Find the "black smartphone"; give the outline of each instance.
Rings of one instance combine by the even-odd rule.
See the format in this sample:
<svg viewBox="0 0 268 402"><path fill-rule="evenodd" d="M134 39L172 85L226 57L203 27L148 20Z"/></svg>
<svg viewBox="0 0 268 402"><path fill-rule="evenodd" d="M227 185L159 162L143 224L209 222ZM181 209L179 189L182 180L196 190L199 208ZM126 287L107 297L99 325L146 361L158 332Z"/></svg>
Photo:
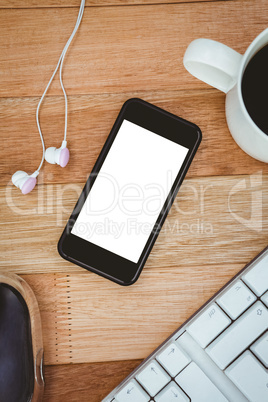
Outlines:
<svg viewBox="0 0 268 402"><path fill-rule="evenodd" d="M125 102L107 139L59 241L58 246L59 253L63 258L96 273L121 285L131 285L137 280L152 248L180 186L201 141L201 131L196 125L163 110L140 99L133 98Z"/></svg>

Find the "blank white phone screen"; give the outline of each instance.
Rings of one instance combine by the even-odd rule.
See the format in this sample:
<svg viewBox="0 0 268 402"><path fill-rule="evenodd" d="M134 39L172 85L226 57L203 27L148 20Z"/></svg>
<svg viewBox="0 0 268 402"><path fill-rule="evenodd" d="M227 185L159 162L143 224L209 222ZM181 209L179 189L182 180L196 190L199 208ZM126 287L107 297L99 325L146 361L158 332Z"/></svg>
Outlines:
<svg viewBox="0 0 268 402"><path fill-rule="evenodd" d="M133 262L137 263L160 213L189 149L124 119L120 128L72 229L71 233L96 245Z"/></svg>

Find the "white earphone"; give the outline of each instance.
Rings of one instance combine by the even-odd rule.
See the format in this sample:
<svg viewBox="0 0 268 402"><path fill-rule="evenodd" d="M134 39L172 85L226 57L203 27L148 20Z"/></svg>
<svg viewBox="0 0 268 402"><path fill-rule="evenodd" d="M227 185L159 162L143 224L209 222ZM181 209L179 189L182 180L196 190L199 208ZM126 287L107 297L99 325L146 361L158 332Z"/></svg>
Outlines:
<svg viewBox="0 0 268 402"><path fill-rule="evenodd" d="M62 143L61 147L57 149L56 147L51 147L45 150L45 159L48 163L53 164L57 164L61 166L61 167L65 167L67 164L69 160L69 151L67 147L66 148L67 143L68 142L64 140Z"/></svg>
<svg viewBox="0 0 268 402"><path fill-rule="evenodd" d="M39 173L45 159L48 163L57 164L64 168L68 164L69 158L69 152L66 139L67 135L67 120L68 108L67 95L63 84L62 75L63 62L68 49L80 25L84 11L85 4L85 0L82 0L80 6L79 12L75 27L62 52L57 65L40 100L36 110L36 120L39 133L43 150L42 159L38 168L33 174L28 174L23 171L18 171L12 175L12 183L21 190L22 194L26 194L33 190L36 184ZM60 66L59 76L61 87L64 95L65 103L65 120L64 139L61 144L60 148L52 147L46 149L39 121L39 113L40 107L49 88L59 68Z"/></svg>

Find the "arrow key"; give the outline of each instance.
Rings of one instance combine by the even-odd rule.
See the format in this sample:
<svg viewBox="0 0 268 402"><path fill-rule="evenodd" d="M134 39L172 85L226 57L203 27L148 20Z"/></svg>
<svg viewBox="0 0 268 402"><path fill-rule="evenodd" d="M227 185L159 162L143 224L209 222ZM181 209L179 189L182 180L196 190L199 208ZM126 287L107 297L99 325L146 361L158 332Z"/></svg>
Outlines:
<svg viewBox="0 0 268 402"><path fill-rule="evenodd" d="M136 377L137 381L140 383L151 396L155 396L171 379L168 375L155 360L152 360Z"/></svg>
<svg viewBox="0 0 268 402"><path fill-rule="evenodd" d="M147 402L151 399L150 398L147 393L143 390L135 380L132 380L117 393L115 397L115 402Z"/></svg>
<svg viewBox="0 0 268 402"><path fill-rule="evenodd" d="M190 400L182 390L172 381L172 382L167 385L154 399L157 402L189 402Z"/></svg>
<svg viewBox="0 0 268 402"><path fill-rule="evenodd" d="M190 359L186 352L179 346L178 346L173 342L170 344L162 351L160 353L156 358L172 377L174 377L189 364L191 360Z"/></svg>

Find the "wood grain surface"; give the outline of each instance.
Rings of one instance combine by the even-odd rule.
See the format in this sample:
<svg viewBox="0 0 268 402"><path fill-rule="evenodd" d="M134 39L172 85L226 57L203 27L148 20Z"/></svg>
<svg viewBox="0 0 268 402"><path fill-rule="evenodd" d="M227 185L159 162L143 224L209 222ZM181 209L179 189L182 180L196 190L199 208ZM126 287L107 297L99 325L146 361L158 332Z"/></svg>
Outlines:
<svg viewBox="0 0 268 402"><path fill-rule="evenodd" d="M49 8L68 7L79 7L81 2L80 0L24 0L23 2L20 0L1 0L0 8L17 8L21 9L26 8L44 8L51 7ZM86 0L85 7L96 6L94 7L110 6L135 5L157 4L166 3L164 4L175 3L179 3L192 2L192 0L165 0L163 3L163 0ZM195 2L210 1L221 1L219 0L195 0ZM228 1L234 1L230 0Z"/></svg>
<svg viewBox="0 0 268 402"><path fill-rule="evenodd" d="M148 260L146 266L150 271L167 265L171 267L197 266L212 263L246 263L259 250L266 245L268 230L268 177L261 170L253 172L250 176L223 176L188 179L184 182ZM1 226L9 228L3 231L0 241L2 252L1 266L14 272L21 273L43 273L64 272L68 273L84 272L84 270L62 259L57 252L57 243L68 218L82 189L82 184L40 185L37 190L25 197L20 194L14 186L1 189L0 207L3 214ZM246 246L242 254L241 247L246 241ZM104 284L108 281L101 279Z"/></svg>
<svg viewBox="0 0 268 402"><path fill-rule="evenodd" d="M45 370L46 384L44 399L45 402L80 401L98 402L103 398L119 383L138 366L141 361L139 359L134 361L124 361L103 363L55 366L46 366Z"/></svg>
<svg viewBox="0 0 268 402"><path fill-rule="evenodd" d="M81 26L65 58L64 77L67 94L74 95L104 93L108 94L135 91L150 91L207 88L206 84L193 78L185 69L182 62L186 48L193 39L200 37L206 37L221 41L240 52L244 52L256 35L267 27L268 0L249 1L245 0L172 4L102 7L86 8ZM49 7L44 9L1 9L0 64L1 78L0 97L41 96L76 20L73 9L69 8L54 9ZM62 94L59 82L57 79L49 91L50 95ZM229 25L230 17L232 21L232 30Z"/></svg>
<svg viewBox="0 0 268 402"><path fill-rule="evenodd" d="M51 365L77 363L87 363L145 358L149 354L199 308L205 302L243 267L243 264L234 264L230 263L177 267L162 266L162 268L144 269L140 280L128 289L114 284L110 284L92 274L85 272L34 275L23 275L24 279L30 284L37 296L41 313L43 325L45 356L45 364Z"/></svg>
<svg viewBox="0 0 268 402"><path fill-rule="evenodd" d="M45 402L99 402L156 347L248 262L268 244L268 165L250 158L236 144L229 133L225 119L223 94L192 77L183 67L183 55L189 43L195 38L206 37L220 41L243 53L254 37L267 27L268 0L193 1L189 0L87 0L82 25L68 53L64 70L64 80L69 97L68 142L71 153L70 164L64 169L46 164L39 177L37 189L25 197L10 183L11 175L17 170L34 171L40 163L41 147L35 120L35 111L37 104L75 22L80 0L2 0L0 6L0 79L0 207L2 212L0 241L1 271L21 274L35 292L41 313L45 351ZM203 132L203 141L138 282L129 288L121 287L60 258L57 252L57 241L123 103L131 97L139 97L197 124ZM64 125L64 104L59 82L56 78L41 110L41 125L44 133L46 146L59 146L62 140Z"/></svg>
<svg viewBox="0 0 268 402"><path fill-rule="evenodd" d="M228 130L224 110L224 95L213 89L202 90L150 92L134 92L122 94L70 96L69 101L69 146L71 154L70 162L65 170L46 163L38 178L38 183L64 183L85 182L109 133L119 111L125 101L131 97L139 97L197 124L203 133L203 140L189 172L188 177L247 174L259 170L268 173L268 166L246 155L233 140ZM38 98L0 99L0 133L2 140L2 157L0 161L0 184L7 184L15 171L20 169L32 172L38 167L42 154L40 139L38 135L35 119L35 109L38 102ZM64 128L64 105L62 97L53 96L48 98L41 114L42 127L45 137L46 146L60 146ZM21 157L22 147L27 145L27 158Z"/></svg>

